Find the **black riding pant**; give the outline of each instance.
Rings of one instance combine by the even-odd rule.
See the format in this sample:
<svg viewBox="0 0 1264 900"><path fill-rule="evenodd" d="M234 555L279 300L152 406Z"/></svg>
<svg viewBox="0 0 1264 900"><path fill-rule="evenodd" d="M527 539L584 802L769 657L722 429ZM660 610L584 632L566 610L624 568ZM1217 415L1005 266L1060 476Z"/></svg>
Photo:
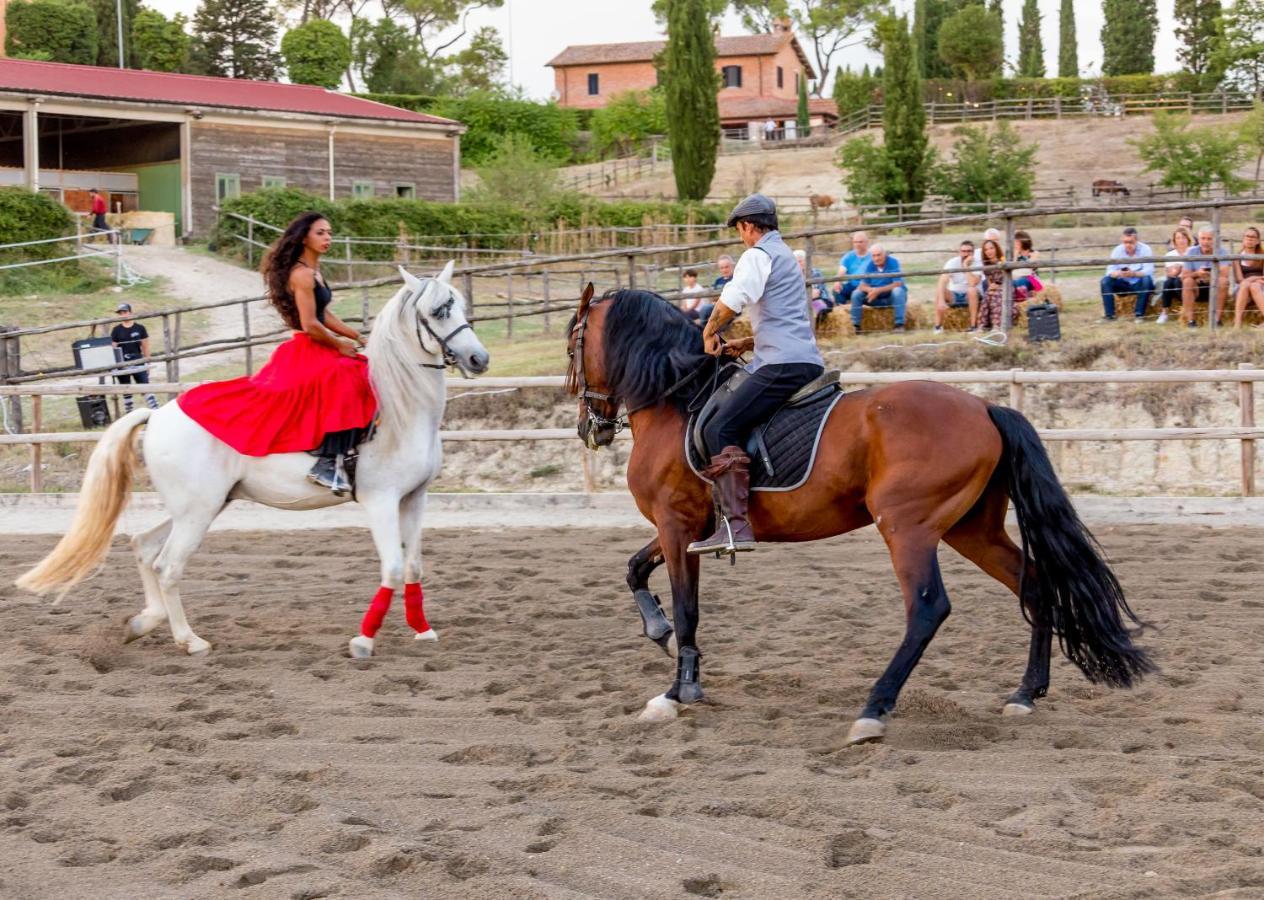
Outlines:
<svg viewBox="0 0 1264 900"><path fill-rule="evenodd" d="M769 419L795 392L823 373L823 366L808 363L767 364L752 374L733 393L724 405L705 426L704 439L709 450L714 454L731 445L743 447L754 429Z"/></svg>

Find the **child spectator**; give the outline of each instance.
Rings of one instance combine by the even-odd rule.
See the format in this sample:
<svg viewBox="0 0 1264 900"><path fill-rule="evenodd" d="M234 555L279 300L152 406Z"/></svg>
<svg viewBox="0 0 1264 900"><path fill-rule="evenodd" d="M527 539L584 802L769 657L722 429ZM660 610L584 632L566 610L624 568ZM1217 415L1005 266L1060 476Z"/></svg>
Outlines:
<svg viewBox="0 0 1264 900"><path fill-rule="evenodd" d="M1183 266L1179 258L1185 255L1192 243L1191 233L1183 228L1178 227L1173 233L1169 241L1170 250L1164 255L1169 258L1177 257L1176 261L1165 264L1165 276L1162 286L1160 300L1161 309L1158 318L1158 324L1165 324L1168 320L1168 312L1174 302L1180 303L1182 295L1182 277Z"/></svg>
<svg viewBox="0 0 1264 900"><path fill-rule="evenodd" d="M115 375L117 383L124 384L132 383L149 385L148 367L150 354L148 333L145 326L135 321L130 304L120 303L116 310L121 322L111 330L111 342L119 352L125 364ZM151 409L159 409L158 401L152 393L144 394L145 401ZM127 393L123 396L125 412L133 411L133 395Z"/></svg>
<svg viewBox="0 0 1264 900"><path fill-rule="evenodd" d="M1264 314L1264 257L1262 255L1260 230L1254 226L1248 226L1244 232L1239 253L1243 255L1250 255L1253 259L1235 260L1233 264L1237 288L1234 327L1240 329L1245 310L1249 301L1253 299L1260 310Z"/></svg>
<svg viewBox="0 0 1264 900"><path fill-rule="evenodd" d="M695 268L685 269L682 275L682 282L680 307L687 317L696 322L700 319L699 309L703 302L703 298L701 295L705 293L705 288L698 284L698 274Z"/></svg>

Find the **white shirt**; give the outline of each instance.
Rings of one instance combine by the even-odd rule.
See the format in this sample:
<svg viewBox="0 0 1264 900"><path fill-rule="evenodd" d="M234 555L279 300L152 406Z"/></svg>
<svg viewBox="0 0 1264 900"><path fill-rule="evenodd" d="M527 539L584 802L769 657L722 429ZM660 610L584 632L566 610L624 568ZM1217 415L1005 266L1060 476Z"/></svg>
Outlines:
<svg viewBox="0 0 1264 900"><path fill-rule="evenodd" d="M1176 277L1180 275L1183 268L1182 262L1178 261L1173 264L1167 264L1165 267L1165 274L1169 277ZM1182 257L1182 252L1176 249L1171 249L1165 255L1165 257Z"/></svg>
<svg viewBox="0 0 1264 900"><path fill-rule="evenodd" d="M964 264L959 256L954 256L944 264L943 271L949 273L950 288L953 293L964 294L968 291L970 279L979 277L979 272L966 272L962 270Z"/></svg>
<svg viewBox="0 0 1264 900"><path fill-rule="evenodd" d="M1125 261L1120 264L1111 265L1107 267L1107 275L1116 276L1123 270L1129 270L1138 274L1122 279L1134 281L1147 276L1154 276L1154 263L1127 263L1131 259L1149 257L1153 255L1150 247L1144 243L1138 241L1134 253L1129 254L1122 243L1116 246L1110 254L1110 259Z"/></svg>
<svg viewBox="0 0 1264 900"><path fill-rule="evenodd" d="M760 250L746 249L739 258L735 267L732 280L723 287L719 301L739 315L748 304L758 302L763 295L772 267L772 262L769 254Z"/></svg>

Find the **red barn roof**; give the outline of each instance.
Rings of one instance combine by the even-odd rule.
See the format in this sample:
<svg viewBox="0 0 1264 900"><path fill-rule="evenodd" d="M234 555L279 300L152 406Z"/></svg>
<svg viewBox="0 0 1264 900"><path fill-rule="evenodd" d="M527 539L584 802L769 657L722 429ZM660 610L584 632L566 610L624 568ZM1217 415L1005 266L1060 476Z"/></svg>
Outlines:
<svg viewBox="0 0 1264 900"><path fill-rule="evenodd" d="M386 120L407 123L458 126L455 121L411 111L313 86L102 67L2 58L0 62L0 93L4 91L202 107L211 107L296 113L339 118Z"/></svg>

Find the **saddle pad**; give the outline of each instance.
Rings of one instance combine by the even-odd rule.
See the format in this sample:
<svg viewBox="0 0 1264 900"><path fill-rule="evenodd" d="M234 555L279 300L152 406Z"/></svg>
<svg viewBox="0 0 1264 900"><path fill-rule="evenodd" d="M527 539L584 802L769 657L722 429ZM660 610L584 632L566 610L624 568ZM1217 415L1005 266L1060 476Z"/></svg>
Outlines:
<svg viewBox="0 0 1264 900"><path fill-rule="evenodd" d="M755 431L762 434L762 442L770 456L772 468L770 473L761 452L755 447L754 435L747 448L751 461L751 491L789 491L798 488L807 480L817 455L817 451L828 416L844 394L839 390L824 394L817 400L805 405L780 409L769 422ZM710 462L703 459L689 439L693 426L692 418L686 431L686 453L691 468L697 476L710 483L700 472Z"/></svg>

